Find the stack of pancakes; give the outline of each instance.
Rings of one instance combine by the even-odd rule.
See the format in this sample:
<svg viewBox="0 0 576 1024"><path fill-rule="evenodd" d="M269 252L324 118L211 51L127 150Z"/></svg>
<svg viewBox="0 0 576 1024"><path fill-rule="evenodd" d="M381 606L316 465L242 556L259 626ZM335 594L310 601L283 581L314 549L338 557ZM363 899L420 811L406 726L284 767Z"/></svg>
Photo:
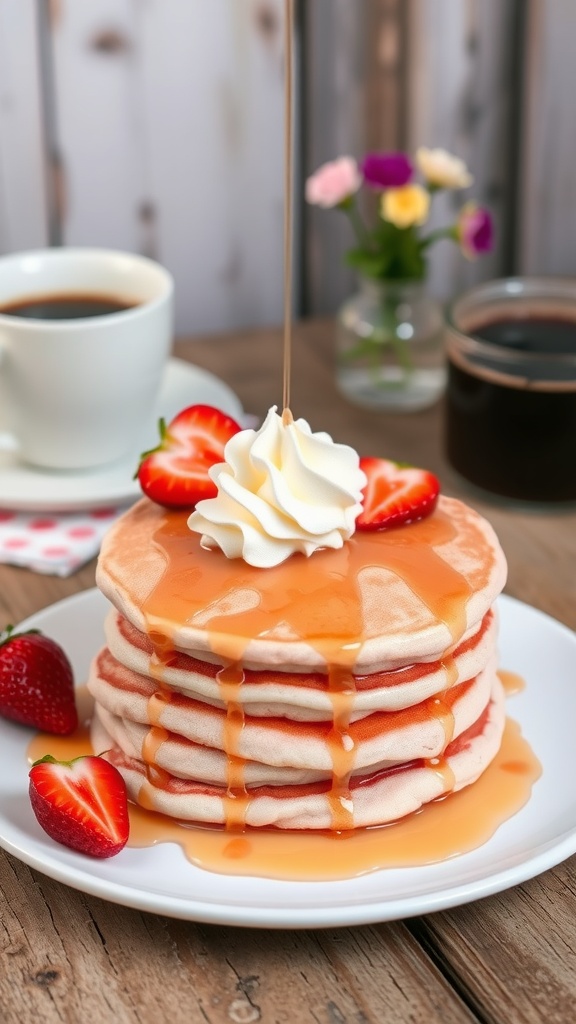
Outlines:
<svg viewBox="0 0 576 1024"><path fill-rule="evenodd" d="M435 799L474 782L499 750L505 719L503 692L497 674L497 623L493 603L505 583L506 561L490 525L470 508L452 499L441 498L434 513L423 521L387 531L355 534L341 550L294 556L273 569L257 569L200 547L200 538L186 527L186 513L168 512L145 499L128 511L107 534L99 559L97 583L112 604L106 623L106 645L92 663L88 687L96 700L91 740L121 770L132 801L180 820L228 825L340 831L397 820Z"/></svg>

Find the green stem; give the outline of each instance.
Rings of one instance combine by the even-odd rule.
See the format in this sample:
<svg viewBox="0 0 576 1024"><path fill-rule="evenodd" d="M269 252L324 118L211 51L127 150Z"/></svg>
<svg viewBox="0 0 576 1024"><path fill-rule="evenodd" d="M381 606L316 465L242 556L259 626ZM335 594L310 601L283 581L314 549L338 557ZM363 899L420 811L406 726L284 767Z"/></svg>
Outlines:
<svg viewBox="0 0 576 1024"><path fill-rule="evenodd" d="M427 236L420 239L420 249L423 250L427 249L430 245L441 239L455 239L455 231L454 227L443 227L445 228L440 228L433 231Z"/></svg>
<svg viewBox="0 0 576 1024"><path fill-rule="evenodd" d="M398 303L397 297L386 295L381 306L382 315L387 335L387 340L394 350L400 366L404 373L406 384L414 368L412 359L409 347L405 340L399 337L397 333L397 329L398 325L396 311Z"/></svg>
<svg viewBox="0 0 576 1024"><path fill-rule="evenodd" d="M348 216L360 246L365 246L369 251L372 247L370 233L363 220L360 214L357 206L354 197L350 197L343 203L339 206Z"/></svg>

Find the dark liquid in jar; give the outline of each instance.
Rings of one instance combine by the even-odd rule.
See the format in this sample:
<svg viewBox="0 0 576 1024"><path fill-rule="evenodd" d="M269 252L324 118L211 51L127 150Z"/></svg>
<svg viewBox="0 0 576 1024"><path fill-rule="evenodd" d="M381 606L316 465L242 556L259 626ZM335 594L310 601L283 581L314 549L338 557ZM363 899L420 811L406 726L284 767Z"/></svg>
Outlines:
<svg viewBox="0 0 576 1024"><path fill-rule="evenodd" d="M449 461L461 475L478 486L505 497L537 502L576 501L576 371L574 363L563 365L555 356L576 356L576 322L551 318L495 320L475 328L473 334L499 349L508 350L510 357L504 364L481 354L449 357L446 423L446 445ZM514 360L514 352L539 354L538 363L531 366ZM501 375L517 378L515 387Z"/></svg>

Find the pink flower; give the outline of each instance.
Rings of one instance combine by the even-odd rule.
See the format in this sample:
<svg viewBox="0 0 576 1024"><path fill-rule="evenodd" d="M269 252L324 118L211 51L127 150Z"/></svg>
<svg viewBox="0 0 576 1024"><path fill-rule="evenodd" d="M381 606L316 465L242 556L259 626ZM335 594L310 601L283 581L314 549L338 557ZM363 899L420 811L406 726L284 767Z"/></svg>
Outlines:
<svg viewBox="0 0 576 1024"><path fill-rule="evenodd" d="M493 228L492 219L488 211L471 200L461 208L456 226L456 235L463 253L467 258L473 260L476 256L491 251L493 243Z"/></svg>
<svg viewBox="0 0 576 1024"><path fill-rule="evenodd" d="M353 195L360 187L362 180L356 161L351 157L345 156L323 165L312 175L307 179L305 193L308 203L327 208L338 206Z"/></svg>

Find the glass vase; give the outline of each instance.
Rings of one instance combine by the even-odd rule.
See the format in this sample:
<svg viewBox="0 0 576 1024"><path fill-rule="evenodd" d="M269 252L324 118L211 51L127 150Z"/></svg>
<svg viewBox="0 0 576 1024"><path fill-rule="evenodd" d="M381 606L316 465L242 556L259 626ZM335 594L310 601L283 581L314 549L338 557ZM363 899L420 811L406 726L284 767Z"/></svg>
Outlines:
<svg viewBox="0 0 576 1024"><path fill-rule="evenodd" d="M341 392L355 404L386 411L417 411L433 405L443 393L446 381L446 367L444 351L444 319L441 304L428 294L424 281L378 281L363 278L359 292L342 305L337 318L337 384Z"/></svg>

